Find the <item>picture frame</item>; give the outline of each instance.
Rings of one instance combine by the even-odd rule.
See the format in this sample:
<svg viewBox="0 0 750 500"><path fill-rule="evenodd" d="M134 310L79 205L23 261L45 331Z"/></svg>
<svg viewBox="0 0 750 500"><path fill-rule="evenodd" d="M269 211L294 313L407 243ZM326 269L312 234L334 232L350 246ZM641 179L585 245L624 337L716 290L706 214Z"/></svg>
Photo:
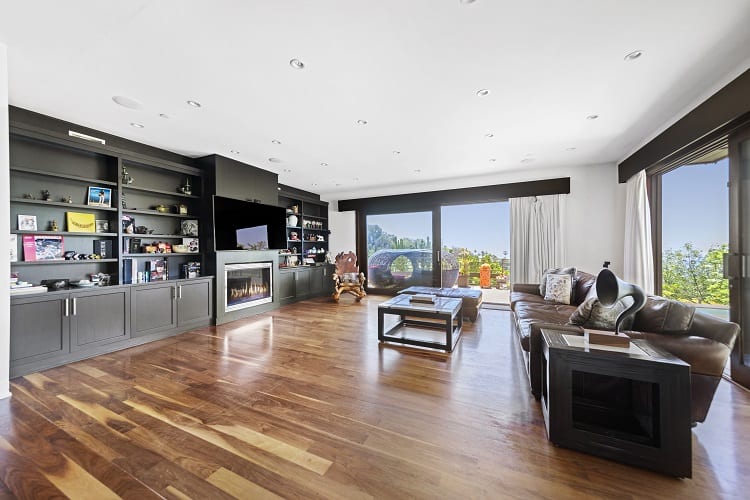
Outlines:
<svg viewBox="0 0 750 500"><path fill-rule="evenodd" d="M182 244L186 246L188 248L188 252L191 253L198 253L199 251L199 239L197 238L183 238L182 240Z"/></svg>
<svg viewBox="0 0 750 500"><path fill-rule="evenodd" d="M88 189L87 201L87 205L92 206L107 207L111 207L112 201L112 190L109 188L94 186L89 186Z"/></svg>
<svg viewBox="0 0 750 500"><path fill-rule="evenodd" d="M95 221L95 232L100 233L108 233L109 231L109 220L105 220L97 219Z"/></svg>
<svg viewBox="0 0 750 500"><path fill-rule="evenodd" d="M37 231L37 217L34 215L26 215L18 214L17 218L18 220L18 231Z"/></svg>
<svg viewBox="0 0 750 500"><path fill-rule="evenodd" d="M67 232L95 233L95 215L92 213L66 212Z"/></svg>

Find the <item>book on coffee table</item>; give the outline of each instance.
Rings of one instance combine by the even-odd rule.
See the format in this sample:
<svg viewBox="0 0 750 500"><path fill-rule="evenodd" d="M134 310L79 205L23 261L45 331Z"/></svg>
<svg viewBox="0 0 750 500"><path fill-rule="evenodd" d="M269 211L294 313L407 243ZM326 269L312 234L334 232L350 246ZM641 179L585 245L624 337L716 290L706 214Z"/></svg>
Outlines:
<svg viewBox="0 0 750 500"><path fill-rule="evenodd" d="M416 294L414 295L410 295L410 302L414 302L430 304L434 304L436 299L436 295L422 294Z"/></svg>

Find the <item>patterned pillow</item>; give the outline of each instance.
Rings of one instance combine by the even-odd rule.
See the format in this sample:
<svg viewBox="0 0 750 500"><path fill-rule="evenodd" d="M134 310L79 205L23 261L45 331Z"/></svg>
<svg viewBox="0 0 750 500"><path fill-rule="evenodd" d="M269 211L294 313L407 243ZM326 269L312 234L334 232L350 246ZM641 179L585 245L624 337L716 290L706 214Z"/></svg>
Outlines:
<svg viewBox="0 0 750 500"><path fill-rule="evenodd" d="M358 283L359 281L359 274L357 273L344 273L343 277L342 282L347 283Z"/></svg>
<svg viewBox="0 0 750 500"><path fill-rule="evenodd" d="M546 300L564 304L570 304L572 285L572 277L568 274L548 274L546 277L546 292L544 298Z"/></svg>
<svg viewBox="0 0 750 500"><path fill-rule="evenodd" d="M540 295L544 298L546 295L547 279L548 275L553 274L566 274L571 276L571 284L572 282L570 298L568 303L570 304L575 303L575 284L573 278L577 271L576 267L568 267L566 268L552 268L545 270L542 276L540 283Z"/></svg>
<svg viewBox="0 0 750 500"><path fill-rule="evenodd" d="M578 325L588 328L614 331L616 320L620 313L621 313L633 304L634 299L631 297L626 297L609 307L601 305L596 294L595 286L592 286L584 300L569 318L569 324ZM633 318L632 316L622 324L621 329L631 329Z"/></svg>

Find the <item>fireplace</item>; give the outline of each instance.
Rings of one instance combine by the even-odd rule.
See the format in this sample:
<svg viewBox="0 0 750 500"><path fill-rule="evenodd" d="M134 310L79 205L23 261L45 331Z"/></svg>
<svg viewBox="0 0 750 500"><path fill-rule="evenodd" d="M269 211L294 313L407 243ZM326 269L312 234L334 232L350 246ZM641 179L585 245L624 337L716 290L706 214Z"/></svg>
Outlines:
<svg viewBox="0 0 750 500"><path fill-rule="evenodd" d="M257 262L255 263L244 263L226 264L224 268L225 272L225 312L234 311L273 302L272 271L273 262Z"/></svg>

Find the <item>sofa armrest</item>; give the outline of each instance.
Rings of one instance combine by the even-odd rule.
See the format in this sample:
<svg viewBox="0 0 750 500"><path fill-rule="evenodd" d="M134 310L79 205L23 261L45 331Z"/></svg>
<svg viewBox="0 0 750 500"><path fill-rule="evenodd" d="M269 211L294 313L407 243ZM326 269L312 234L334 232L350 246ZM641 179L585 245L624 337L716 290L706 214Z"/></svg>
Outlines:
<svg viewBox="0 0 750 500"><path fill-rule="evenodd" d="M691 327L688 331L688 335L703 337L726 345L731 353L741 328L735 323L722 320L713 316L696 311Z"/></svg>
<svg viewBox="0 0 750 500"><path fill-rule="evenodd" d="M519 292L531 294L541 295L540 293L539 284L532 284L514 283L511 287L511 292Z"/></svg>

